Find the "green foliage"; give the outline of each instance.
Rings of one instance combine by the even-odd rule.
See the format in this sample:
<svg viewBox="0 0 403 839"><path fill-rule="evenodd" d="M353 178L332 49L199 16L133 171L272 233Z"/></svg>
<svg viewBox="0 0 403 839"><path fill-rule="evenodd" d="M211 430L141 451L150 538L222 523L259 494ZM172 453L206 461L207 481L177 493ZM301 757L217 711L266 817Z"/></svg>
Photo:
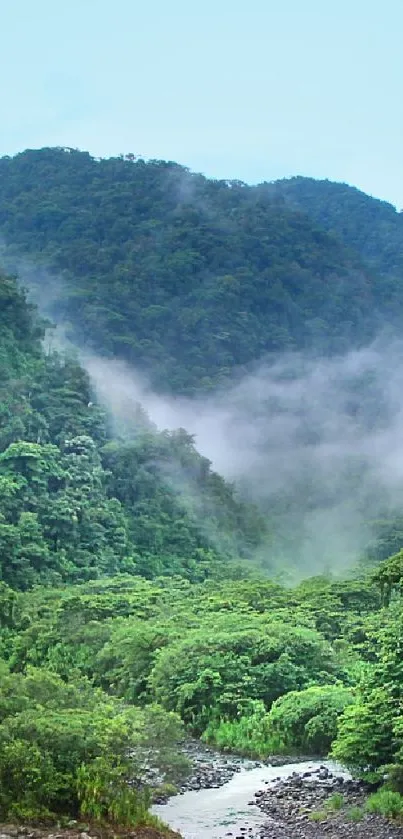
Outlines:
<svg viewBox="0 0 403 839"><path fill-rule="evenodd" d="M96 758L91 765L82 764L77 771L76 782L78 798L80 802L80 814L85 818L99 822L105 821L110 822L126 827L144 823L148 821L148 811L151 801L151 796L148 790L136 790L129 786L130 779L125 772L125 767L119 766L112 766L102 758Z"/></svg>
<svg viewBox="0 0 403 839"><path fill-rule="evenodd" d="M383 602L388 604L394 591L401 593L403 588L403 550L400 551L394 555L389 557L386 561L382 562L373 575L373 581L379 585Z"/></svg>
<svg viewBox="0 0 403 839"><path fill-rule="evenodd" d="M266 707L262 701L250 700L239 719L229 720L211 720L203 733L203 739L221 749L263 759L271 754L280 753L283 744L268 734Z"/></svg>
<svg viewBox="0 0 403 839"><path fill-rule="evenodd" d="M53 352L49 330L11 277L0 276L0 655L0 817L79 816L124 826L150 821L148 785L175 784L187 768L177 747L185 729L220 747L264 757L276 751L326 754L333 740L333 755L358 773L377 780L388 774L388 787L369 800L371 811L400 816L401 767L403 760L403 624L400 612L402 527L399 515L384 520L366 558L374 563L386 559L371 575L336 581L324 575L287 589L259 576L253 560L270 535L263 517L214 471L185 430L158 433L142 410L117 434L94 398L88 377L74 356ZM343 220L334 203L334 185L326 186L327 206L320 221L330 236L286 202L302 199L307 183L249 188L242 184L209 181L172 164L121 159L99 161L77 151L47 149L1 160L0 230L8 242L40 258L61 276L64 290L56 313L77 324L76 334L92 346L135 363L159 388L187 394L206 392L269 352L299 348L332 353L367 340L376 331L378 314L400 313L400 293L394 273L401 264L400 222L391 208L376 205L388 232L390 252L379 254L368 201L362 231L355 224L349 189L338 191L351 215ZM31 288L53 294L51 275L40 268L28 271ZM315 214L316 188L308 187L306 211ZM323 812L338 811L344 802L333 796ZM362 267L361 258L372 263L370 274Z"/></svg>
<svg viewBox="0 0 403 839"><path fill-rule="evenodd" d="M3 819L29 811L41 817L45 812L79 815L100 819L108 819L129 825L144 820L149 801L148 791L128 786L128 781L143 785L152 770L163 779L171 780L172 766L175 762L174 748L182 736L179 720L156 707L146 709L126 708L82 679L72 680L67 684L54 674L41 670L30 670L25 676L3 672L0 691L0 814ZM176 760L178 772L184 771L184 764Z"/></svg>
<svg viewBox="0 0 403 839"><path fill-rule="evenodd" d="M296 177L279 181L265 187L269 194L285 201L287 206L307 213L314 222L329 233L335 234L348 248L352 249L361 256L378 276L376 283L378 318L386 314L389 320L397 323L402 313L401 307L402 301L399 291L400 279L403 268L403 252L402 243L403 221L402 214L387 202L375 199L346 184L315 180L310 178Z"/></svg>
<svg viewBox="0 0 403 839"><path fill-rule="evenodd" d="M363 819L364 815L364 811L362 807L358 806L352 806L347 809L345 814L348 820L354 823L358 823Z"/></svg>
<svg viewBox="0 0 403 839"><path fill-rule="evenodd" d="M5 308L1 316L7 323L7 345L0 357L0 576L8 586L25 590L39 583L55 585L122 573L140 574L152 578L160 574L181 574L196 582L210 576L225 578L233 573L229 563L240 558L251 558L265 532L264 520L251 505L244 504L230 485L212 471L210 462L197 453L192 437L183 431L158 433L144 413L121 439L113 439L107 418L95 403L88 377L74 358L51 352L46 356L40 345L43 328L14 281L0 275L0 298L3 293Z"/></svg>
<svg viewBox="0 0 403 839"><path fill-rule="evenodd" d="M338 760L362 774L373 774L375 778L381 779L383 772L382 767L401 764L403 752L403 729L401 711L403 677L402 640L403 625L399 603L385 611L381 625L374 633L377 644L376 661L360 686L356 701L353 705L347 707L340 719L338 736L333 746L333 754Z"/></svg>
<svg viewBox="0 0 403 839"><path fill-rule="evenodd" d="M327 811L324 809L321 810L311 811L308 816L309 820L313 822L321 822L326 820L328 815Z"/></svg>
<svg viewBox="0 0 403 839"><path fill-rule="evenodd" d="M285 692L272 705L268 713L264 702L253 701L238 719L231 720L212 721L207 728L204 738L220 747L263 758L280 753L321 755L326 756L336 735L338 718L346 706L353 701L351 691L343 686L333 685L320 686L316 685L302 690Z"/></svg>
<svg viewBox="0 0 403 839"><path fill-rule="evenodd" d="M339 793L335 793L326 800L325 805L325 809L329 812L337 812L341 810L345 802L344 794Z"/></svg>
<svg viewBox="0 0 403 839"><path fill-rule="evenodd" d="M260 700L268 707L281 695L291 690L302 688L314 680L326 680L336 669L331 649L316 631L250 617L244 625L238 620L231 623L228 617L223 621L215 621L215 625L190 632L184 640L177 641L158 653L150 678L151 694L167 708L175 710L194 731L200 733L212 719L235 719L249 699Z"/></svg>
<svg viewBox="0 0 403 839"><path fill-rule="evenodd" d="M316 822L321 822L326 820L330 814L335 814L340 812L343 808L345 804L345 797L340 793L334 793L326 799L322 809L313 811L309 813L309 820ZM353 817L353 820L358 820Z"/></svg>
<svg viewBox="0 0 403 839"><path fill-rule="evenodd" d="M338 719L345 708L353 702L351 691L341 685L328 685L324 686L313 686L301 691L292 691L281 697L274 703L268 715L267 728L269 734L281 742L284 750L289 750L307 754L326 755L337 733Z"/></svg>
<svg viewBox="0 0 403 839"><path fill-rule="evenodd" d="M385 764L400 762L398 698L401 688L400 653L393 642L398 639L399 613L395 607L379 608L375 583L373 600L367 585L313 580L288 591L265 580L207 581L198 584L179 578L149 580L126 575L58 589L42 587L17 594L3 584L2 592L3 613L2 644L13 672L3 665L0 682L0 767L4 814L55 812L82 816L129 824L136 820L146 820L147 798L140 783L145 780L158 788L163 783L174 783L187 769L174 747L182 735L176 711L192 730L219 747L264 757L277 752L326 753L338 730L334 751L343 762L380 771L396 775L393 767L385 770ZM341 678L351 682L352 668L342 669L337 647L348 643L353 657L366 649L374 660L367 665L365 689L340 685ZM331 605L337 620L331 620L332 645L316 628ZM357 626L376 639L364 645ZM381 693L371 694L380 678L383 685ZM30 763L30 775L23 759L26 753ZM136 779L136 784L127 786L127 778ZM26 773L27 782L22 789L21 779ZM378 602L378 611L369 611Z"/></svg>
<svg viewBox="0 0 403 839"><path fill-rule="evenodd" d="M76 324L75 337L106 354L124 358L146 372L158 388L179 392L208 391L228 378L234 368L243 368L266 354L287 350L313 348L323 352L338 352L371 339L378 324L375 309L381 295L376 282L356 254L301 212L290 208L264 185L253 188L239 182L211 181L171 162L135 160L133 156L100 160L73 149L47 148L1 159L0 231L5 242L32 256L63 280L63 295L58 294L42 267L27 272L26 278L41 296L45 287L52 299L60 298L53 310L68 323Z"/></svg>
<svg viewBox="0 0 403 839"><path fill-rule="evenodd" d="M384 787L371 794L365 803L365 808L368 813L379 814L387 818L397 819L403 818L403 797L398 793Z"/></svg>

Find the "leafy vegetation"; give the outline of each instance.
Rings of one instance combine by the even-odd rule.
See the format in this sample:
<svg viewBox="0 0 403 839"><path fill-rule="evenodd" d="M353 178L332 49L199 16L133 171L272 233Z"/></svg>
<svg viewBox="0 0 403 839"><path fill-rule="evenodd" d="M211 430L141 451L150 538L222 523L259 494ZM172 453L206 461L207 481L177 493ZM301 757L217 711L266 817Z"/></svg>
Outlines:
<svg viewBox="0 0 403 839"><path fill-rule="evenodd" d="M45 356L41 349L42 326L11 279L0 276L0 290L5 304L1 312L3 349L0 358L0 562L3 556L2 580L15 589L28 588L34 584L82 581L105 574L136 573L149 577L166 573L179 573L197 581L207 576L233 573L225 561L252 554L264 531L263 520L253 508L240 502L232 488L211 470L209 462L196 453L192 438L184 432L158 433L144 415L134 438L112 439L105 414L94 404L88 377L74 358L63 358L54 353ZM177 484L182 476L183 493L178 493ZM192 496L197 496L198 505L192 504Z"/></svg>
<svg viewBox="0 0 403 839"><path fill-rule="evenodd" d="M286 205L309 215L321 228L334 235L349 248L359 254L371 268L381 278L378 288L381 293L382 285L386 294L383 299L378 298L378 313L380 317L386 314L396 322L401 315L402 302L399 279L403 270L403 214L385 201L378 200L346 184L301 177L281 180L266 186L269 194L285 201ZM392 309L398 304L398 311Z"/></svg>
<svg viewBox="0 0 403 839"><path fill-rule="evenodd" d="M338 813L344 808L345 802L344 794L338 793L334 793L325 800L323 808L319 810L315 810L309 813L309 818L311 821L318 822L325 821L329 814ZM358 813L352 813L352 808L349 809L348 818L352 821L357 821L361 819L362 815L359 808L355 808L360 814L360 819L358 819Z"/></svg>
<svg viewBox="0 0 403 839"><path fill-rule="evenodd" d="M132 426L117 432L95 399L88 377L74 356L44 349L45 325L12 277L0 275L0 814L1 818L78 817L128 826L148 821L153 786L175 783L188 770L179 745L189 733L222 748L265 757L273 752L333 755L358 774L388 786L368 802L373 811L398 816L403 788L402 646L403 532L401 518L383 521L381 531L354 577L333 580L331 573L287 587L264 576L255 556L265 548L264 571L272 571L268 521L213 470L186 431L158 432L140 407ZM176 393L204 391L269 352L300 346L330 353L367 339L394 299L393 272L399 268L396 238L390 264L362 266L371 256L354 238L351 226L343 244L286 204L291 197L236 183L210 182L175 165L124 159L98 161L78 151L47 149L1 160L0 228L7 242L5 258L14 244L63 275L64 292L56 295L58 312L73 320L92 346L136 362L160 385ZM38 266L37 285L51 277Z"/></svg>
<svg viewBox="0 0 403 839"><path fill-rule="evenodd" d="M370 339L378 322L373 316L382 293L359 257L301 213L288 208L284 202L271 198L266 188L249 187L239 182L211 181L172 162L144 161L131 156L99 160L76 150L59 148L30 151L0 161L0 232L7 245L34 258L40 266L27 274L27 280L36 286L42 303L47 296L53 315L74 326L74 340L110 355L123 358L148 374L156 388L185 394L209 390L264 355L286 350L314 348L322 353L341 351ZM52 281L41 266L59 279Z"/></svg>
<svg viewBox="0 0 403 839"><path fill-rule="evenodd" d="M121 824L131 825L146 820L148 800L146 790L138 789L132 783L144 777L144 768L150 769L150 759L158 772L163 772L164 762L171 746L181 738L180 720L152 706L142 711L137 708L124 706L83 679L71 679L67 683L54 673L43 669L27 669L26 674L10 673L3 663L0 700L0 817L5 818L28 818L33 815L44 817L66 813L76 816L89 816L100 821L105 817Z"/></svg>
<svg viewBox="0 0 403 839"><path fill-rule="evenodd" d="M365 808L367 812L383 815L385 817L394 819L403 817L403 797L397 792L383 787L368 797Z"/></svg>

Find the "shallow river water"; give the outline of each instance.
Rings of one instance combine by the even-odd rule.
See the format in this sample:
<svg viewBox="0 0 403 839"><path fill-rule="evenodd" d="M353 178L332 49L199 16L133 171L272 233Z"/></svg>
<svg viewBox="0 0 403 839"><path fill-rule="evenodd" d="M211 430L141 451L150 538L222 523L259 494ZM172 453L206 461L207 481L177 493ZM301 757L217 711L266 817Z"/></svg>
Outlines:
<svg viewBox="0 0 403 839"><path fill-rule="evenodd" d="M185 792L170 799L166 804L153 806L153 813L158 816L173 829L179 831L185 839L222 839L231 835L235 838L242 835L246 838L258 835L259 829L268 821L268 817L260 811L256 804L250 804L254 799L254 793L264 788L266 783L280 777L287 778L294 772L303 772L315 770L320 766L326 766L333 771L343 774L338 766L328 761L313 761L272 767L263 765L251 768L246 764L229 781L219 788Z"/></svg>

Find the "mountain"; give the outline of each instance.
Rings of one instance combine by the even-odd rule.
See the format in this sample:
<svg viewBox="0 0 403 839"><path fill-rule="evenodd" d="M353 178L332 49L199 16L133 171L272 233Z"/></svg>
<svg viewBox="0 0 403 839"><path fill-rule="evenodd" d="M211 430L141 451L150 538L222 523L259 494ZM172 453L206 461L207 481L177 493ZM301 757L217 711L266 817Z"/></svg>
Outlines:
<svg viewBox="0 0 403 839"><path fill-rule="evenodd" d="M344 186L294 182L256 186L207 180L175 164L126 158L99 160L71 149L43 149L0 160L0 262L21 267L20 278L0 273L0 820L82 827L96 835L168 836L148 811L152 797L168 796L187 771L181 744L186 732L221 748L268 759L275 753L332 756L371 782L389 781L357 815L373 824L373 813L402 814L402 655L403 526L399 477L401 386L396 356L369 351L331 358L335 353L365 344L385 324L398 325L402 310L398 213ZM298 358L283 352L284 364L256 366L252 375L219 393L234 428L243 459L252 440L252 470L267 502L261 514L199 454L187 430L158 431L141 406L131 407L121 424L98 403L95 387L74 353L50 350L44 313L56 317L76 343L128 361L149 374L158 390L171 391L170 404L210 407L207 390L290 348L305 350ZM266 577L279 571L275 561L284 534L289 541L293 569L301 565L303 528L319 536L321 570L329 564L328 573L286 587ZM375 509L381 519L368 563L343 580L340 575L347 532ZM41 314L26 298L21 278L40 303ZM175 399L181 393L202 395L198 400ZM239 397L244 414L230 414ZM340 818L351 817L343 802Z"/></svg>
<svg viewBox="0 0 403 839"><path fill-rule="evenodd" d="M321 360L366 345L385 329L400 334L403 317L401 216L394 208L345 185L299 178L251 187L237 181L215 181L193 173L175 163L123 157L99 160L75 149L47 148L0 159L0 265L22 268L20 273L44 312L60 322L73 343L107 357L123 359L148 376L155 391L191 397L216 393L218 387L294 350ZM328 422L320 419L326 406L315 391L315 399L291 404L298 433L284 450L288 482L275 499L267 475L275 461L261 457L268 448L263 406L255 424L259 427L261 479L252 474L241 484L244 497L258 500L273 532L281 533L278 555L292 558L292 566L309 564L312 548L309 522L319 509L327 514L321 530L329 535L317 549L320 568L324 551L333 563L339 518L381 520L383 548L375 541L371 555L385 557L401 532L399 499L394 492L392 522L387 490L379 492L377 478L367 488L368 467L359 463L354 481L342 454L332 465L331 478L315 454L327 442ZM165 468L166 447L183 446L179 479L168 455L171 484L184 486L187 508L209 534L202 541L234 556L252 555L259 540L251 526L255 513L241 514L242 525L235 524L238 512L223 515L225 539L220 525L204 526L204 511L210 524L215 518L213 499L200 505L186 473L198 474L199 466L187 463L198 457L191 440L158 437L158 444L143 437L142 444L148 447L147 462L157 462L159 478ZM385 359L380 359L377 370L366 368L355 377L346 369L341 391L342 370L336 376L340 427L348 434L354 425L357 441L388 423L391 406L382 389ZM142 552L168 556L161 568L171 568L179 536L168 523L177 512L151 480L146 495L138 494L135 540ZM104 451L102 461L108 471L110 462L127 471L132 456L135 474L144 457ZM247 389L233 424L245 429L254 414ZM158 538L147 520L149 505L158 506ZM181 557L202 547L198 537L182 543ZM277 392L270 410L281 424L282 401ZM307 465L300 467L299 436L306 441ZM289 363L281 375L288 381L300 374ZM301 387L316 390L318 381L308 375ZM326 396L336 409L336 391ZM342 434L334 450L344 452ZM308 544L306 552L301 548L306 528ZM333 504L337 507L337 522L333 526ZM258 377L256 387L267 388ZM317 405L307 414L306 404Z"/></svg>
<svg viewBox="0 0 403 839"><path fill-rule="evenodd" d="M403 213L398 211L390 204L370 196L347 184L302 177L281 180L267 186L268 195L285 201L286 205L292 209L304 212L317 224L329 233L336 236L344 245L358 253L369 266L380 275L394 277L401 280L403 272Z"/></svg>
<svg viewBox="0 0 403 839"><path fill-rule="evenodd" d="M93 347L103 354L123 358L148 374L157 389L189 394L210 389L269 353L302 349L330 355L370 341L394 301L393 291L383 277L376 276L362 255L325 230L323 226L264 186L251 187L239 182L209 180L171 162L138 160L131 156L99 160L73 149L47 148L0 159L0 234L6 244L50 270L53 280L36 271L42 304L47 298L52 315L72 324L70 332L76 343Z"/></svg>
<svg viewBox="0 0 403 839"><path fill-rule="evenodd" d="M234 490L211 469L209 461L196 452L191 436L184 431L159 433L143 413L123 436L113 435L104 412L94 403L89 378L74 358L43 351L44 325L12 278L0 277L0 580L22 590L38 583L52 584L86 580L107 574L128 573L152 576L179 573L190 579L232 574L227 561L252 555L265 529L255 509L239 501Z"/></svg>

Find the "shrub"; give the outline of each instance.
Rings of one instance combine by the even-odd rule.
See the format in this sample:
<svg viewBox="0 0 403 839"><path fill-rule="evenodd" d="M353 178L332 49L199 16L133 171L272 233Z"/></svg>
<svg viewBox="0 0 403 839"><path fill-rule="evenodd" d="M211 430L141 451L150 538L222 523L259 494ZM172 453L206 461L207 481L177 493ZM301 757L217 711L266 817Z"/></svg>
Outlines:
<svg viewBox="0 0 403 839"><path fill-rule="evenodd" d="M123 707L120 702L95 689L84 679L67 684L54 674L32 670L27 675L3 673L0 690L0 816L4 819L30 813L30 818L54 814L75 817L81 815L127 825L145 821L150 798L144 787L147 780L156 776L162 781L169 780L176 771L181 775L183 761L176 759L174 748L181 734L181 724L175 715L155 706L143 709ZM128 781L136 781L136 788L129 785Z"/></svg>
<svg viewBox="0 0 403 839"><path fill-rule="evenodd" d="M357 806L353 806L348 808L346 812L346 817L351 821L355 823L361 821L364 815L364 811L362 807Z"/></svg>
<svg viewBox="0 0 403 839"><path fill-rule="evenodd" d="M281 697L273 704L267 719L267 728L268 736L283 742L283 748L305 753L326 755L337 732L338 719L346 706L353 701L352 693L349 689L336 685L328 685L311 687L301 691L292 691Z"/></svg>
<svg viewBox="0 0 403 839"><path fill-rule="evenodd" d="M267 729L267 712L263 702L251 700L244 713L238 720L212 720L207 727L203 735L202 739L221 748L254 757L262 758L281 750L281 743L269 739Z"/></svg>
<svg viewBox="0 0 403 839"><path fill-rule="evenodd" d="M397 792L383 787L368 797L365 807L367 812L379 814L387 818L394 818L403 817L403 797Z"/></svg>
<svg viewBox="0 0 403 839"><path fill-rule="evenodd" d="M78 768L76 776L76 785L78 798L80 802L80 815L96 821L107 821L128 827L146 822L151 799L148 789L137 790L129 785L125 767L119 764L114 767L106 760L102 758L98 758L90 765L83 764Z"/></svg>
<svg viewBox="0 0 403 839"><path fill-rule="evenodd" d="M344 796L340 793L335 793L326 800L325 805L325 809L329 812L336 812L341 810L345 802Z"/></svg>

